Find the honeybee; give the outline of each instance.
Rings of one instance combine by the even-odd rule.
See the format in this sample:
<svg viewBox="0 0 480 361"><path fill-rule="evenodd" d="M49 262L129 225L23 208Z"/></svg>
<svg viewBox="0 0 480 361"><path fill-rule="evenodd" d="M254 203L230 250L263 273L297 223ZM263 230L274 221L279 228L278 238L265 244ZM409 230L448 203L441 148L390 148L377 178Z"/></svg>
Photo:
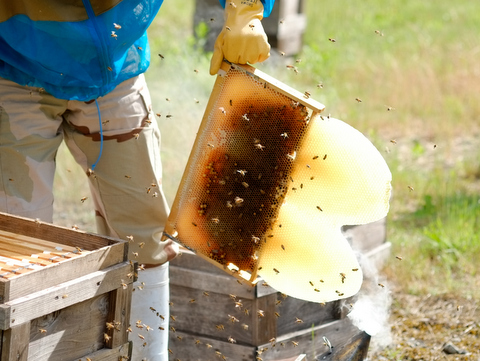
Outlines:
<svg viewBox="0 0 480 361"><path fill-rule="evenodd" d="M281 273L275 268L273 268L274 272L277 274Z"/></svg>
<svg viewBox="0 0 480 361"><path fill-rule="evenodd" d="M204 296L208 297L209 295L210 294L206 291L204 291L203 294Z"/></svg>
<svg viewBox="0 0 480 361"><path fill-rule="evenodd" d="M208 348L212 348L214 346L210 345L212 344L206 343L206 347Z"/></svg>
<svg viewBox="0 0 480 361"><path fill-rule="evenodd" d="M261 317L265 317L265 314L263 310L258 310L257 312L257 316L260 318Z"/></svg>
<svg viewBox="0 0 480 361"><path fill-rule="evenodd" d="M247 172L246 170L237 170L235 171L243 176L245 176Z"/></svg>
<svg viewBox="0 0 480 361"><path fill-rule="evenodd" d="M228 26L224 27L227 29L225 30L231 31L231 28Z"/></svg>
<svg viewBox="0 0 480 361"><path fill-rule="evenodd" d="M281 315L277 312L274 313L277 318L281 317L279 316Z"/></svg>
<svg viewBox="0 0 480 361"><path fill-rule="evenodd" d="M397 144L397 141L395 139L391 139L390 142L393 144Z"/></svg>
<svg viewBox="0 0 480 361"><path fill-rule="evenodd" d="M255 148L256 148L263 151L264 148L265 150L265 146L261 145L260 143L256 143L255 145L254 143Z"/></svg>
<svg viewBox="0 0 480 361"><path fill-rule="evenodd" d="M146 242L141 242L140 244L139 242L139 247L142 248L144 247L145 243Z"/></svg>
<svg viewBox="0 0 480 361"><path fill-rule="evenodd" d="M113 23L114 28L118 30L119 29L121 29L121 26L119 24Z"/></svg>
<svg viewBox="0 0 480 361"><path fill-rule="evenodd" d="M142 335L140 334L139 334L138 333L138 337L143 340L146 338Z"/></svg>
<svg viewBox="0 0 480 361"><path fill-rule="evenodd" d="M403 257L399 256L397 256L395 257L399 260L403 260Z"/></svg>
<svg viewBox="0 0 480 361"><path fill-rule="evenodd" d="M197 339L195 339L195 345L201 344L201 341Z"/></svg>
<svg viewBox="0 0 480 361"><path fill-rule="evenodd" d="M303 323L303 320L297 317L295 317L295 323Z"/></svg>
<svg viewBox="0 0 480 361"><path fill-rule="evenodd" d="M104 341L106 342L110 341L111 337L112 336L110 336L106 333L104 333Z"/></svg>
<svg viewBox="0 0 480 361"><path fill-rule="evenodd" d="M297 347L298 346L298 342L294 341L291 341L294 347Z"/></svg>
<svg viewBox="0 0 480 361"><path fill-rule="evenodd" d="M113 70L109 65L107 68L108 71L113 71Z"/></svg>
<svg viewBox="0 0 480 361"><path fill-rule="evenodd" d="M132 252L133 255L136 259L138 256L138 252Z"/></svg>
<svg viewBox="0 0 480 361"><path fill-rule="evenodd" d="M228 342L233 343L231 344L236 343L236 340L234 339L230 336L228 338Z"/></svg>
<svg viewBox="0 0 480 361"><path fill-rule="evenodd" d="M320 206L316 206L317 209L323 212L323 210Z"/></svg>
<svg viewBox="0 0 480 361"><path fill-rule="evenodd" d="M244 120L249 121L250 120L247 115L247 113L245 113L242 117Z"/></svg>
<svg viewBox="0 0 480 361"><path fill-rule="evenodd" d="M139 134L138 133L134 133L133 136L135 139L139 139Z"/></svg>
<svg viewBox="0 0 480 361"><path fill-rule="evenodd" d="M253 29L255 25L253 24L249 24L249 26L253 31Z"/></svg>
<svg viewBox="0 0 480 361"><path fill-rule="evenodd" d="M47 332L47 330L42 328L39 328L39 332L42 334L46 334Z"/></svg>
<svg viewBox="0 0 480 361"><path fill-rule="evenodd" d="M164 56L163 55L159 53L160 54L158 54L161 59L164 59Z"/></svg>
<svg viewBox="0 0 480 361"><path fill-rule="evenodd" d="M222 324L218 324L220 325L216 325L217 330L222 331L224 331L224 325Z"/></svg>
<svg viewBox="0 0 480 361"><path fill-rule="evenodd" d="M239 197L237 195L234 200L236 205L237 205L237 206L242 204L244 201L245 200Z"/></svg>
<svg viewBox="0 0 480 361"><path fill-rule="evenodd" d="M83 203L89 198L87 197L82 197L81 200L82 204Z"/></svg>
<svg viewBox="0 0 480 361"><path fill-rule="evenodd" d="M285 56L285 52L281 51L279 51L279 52L281 56Z"/></svg>
<svg viewBox="0 0 480 361"><path fill-rule="evenodd" d="M359 103L363 102L362 101L361 99L357 97L357 98L354 99Z"/></svg>
<svg viewBox="0 0 480 361"><path fill-rule="evenodd" d="M331 42L336 42L336 39L332 38L327 39Z"/></svg>
<svg viewBox="0 0 480 361"><path fill-rule="evenodd" d="M111 31L111 37L115 39L117 39L117 33L116 35L115 31Z"/></svg>
<svg viewBox="0 0 480 361"><path fill-rule="evenodd" d="M171 320L174 322L176 321L176 316L172 315L170 315Z"/></svg>
<svg viewBox="0 0 480 361"><path fill-rule="evenodd" d="M111 322L106 322L106 326L107 330L110 330L115 328L115 325Z"/></svg>
<svg viewBox="0 0 480 361"><path fill-rule="evenodd" d="M412 191L415 189L411 186L408 186L408 188L411 192Z"/></svg>

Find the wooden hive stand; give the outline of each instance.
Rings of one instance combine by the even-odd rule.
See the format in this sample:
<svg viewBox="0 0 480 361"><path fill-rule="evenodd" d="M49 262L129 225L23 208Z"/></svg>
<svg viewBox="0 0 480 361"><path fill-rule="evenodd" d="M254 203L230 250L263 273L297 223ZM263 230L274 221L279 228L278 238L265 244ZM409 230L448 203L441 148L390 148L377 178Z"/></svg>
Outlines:
<svg viewBox="0 0 480 361"><path fill-rule="evenodd" d="M0 361L61 361L96 360L109 361L128 360L131 354L131 348L126 330L129 324L132 289L136 264L127 261L128 244L124 241L68 229L0 213L0 329L2 334Z"/></svg>

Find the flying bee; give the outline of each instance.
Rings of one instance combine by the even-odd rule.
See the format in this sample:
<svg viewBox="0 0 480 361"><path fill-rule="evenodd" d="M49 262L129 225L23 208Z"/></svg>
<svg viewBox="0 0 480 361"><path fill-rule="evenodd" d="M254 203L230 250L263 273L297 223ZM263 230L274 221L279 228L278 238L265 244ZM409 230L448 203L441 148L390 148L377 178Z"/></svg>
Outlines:
<svg viewBox="0 0 480 361"><path fill-rule="evenodd" d="M277 318L281 317L279 316L281 315L277 312L274 313Z"/></svg>
<svg viewBox="0 0 480 361"><path fill-rule="evenodd" d="M262 150L266 147L260 144L261 143L257 143L253 145L258 149L264 151Z"/></svg>
<svg viewBox="0 0 480 361"><path fill-rule="evenodd" d="M396 257L398 260L402 260L403 258L400 256L396 256Z"/></svg>
<svg viewBox="0 0 480 361"><path fill-rule="evenodd" d="M139 134L138 133L134 133L133 136L135 139L139 139Z"/></svg>
<svg viewBox="0 0 480 361"><path fill-rule="evenodd" d="M252 236L252 242L253 240L255 244L259 244L258 243L260 240L260 238L253 235Z"/></svg>
<svg viewBox="0 0 480 361"><path fill-rule="evenodd" d="M397 141L395 139L391 139L390 142L393 144L397 144Z"/></svg>
<svg viewBox="0 0 480 361"><path fill-rule="evenodd" d="M242 300L237 301L235 303L235 307L241 309L243 306Z"/></svg>
<svg viewBox="0 0 480 361"><path fill-rule="evenodd" d="M408 186L408 188L411 192L412 191L415 189L411 186Z"/></svg>
<svg viewBox="0 0 480 361"><path fill-rule="evenodd" d="M334 42L332 43L336 42L336 39L332 38L327 39L331 42Z"/></svg>
<svg viewBox="0 0 480 361"><path fill-rule="evenodd" d="M258 310L257 312L257 316L260 317L258 318L265 317L265 314L263 310Z"/></svg>
<svg viewBox="0 0 480 361"><path fill-rule="evenodd" d="M243 176L245 176L247 172L246 170L237 170L235 171Z"/></svg>
<svg viewBox="0 0 480 361"><path fill-rule="evenodd" d="M320 206L316 206L317 209L323 212L323 210Z"/></svg>
<svg viewBox="0 0 480 361"><path fill-rule="evenodd" d="M113 71L113 70L109 65L107 68L108 71Z"/></svg>
<svg viewBox="0 0 480 361"><path fill-rule="evenodd" d="M296 319L295 318L295 323L303 323L303 320L297 317L295 317Z"/></svg>
<svg viewBox="0 0 480 361"><path fill-rule="evenodd" d="M255 25L253 24L249 24L249 27L253 30Z"/></svg>
<svg viewBox="0 0 480 361"><path fill-rule="evenodd" d="M145 340L145 337L143 335L139 334L138 333L138 337L143 340Z"/></svg>
<svg viewBox="0 0 480 361"><path fill-rule="evenodd" d="M227 29L225 30L231 31L231 28L228 26L224 27Z"/></svg>
<svg viewBox="0 0 480 361"><path fill-rule="evenodd" d="M82 197L81 200L82 204L83 203L89 198L87 197Z"/></svg>
<svg viewBox="0 0 480 361"><path fill-rule="evenodd" d="M139 247L142 248L144 247L145 243L146 242L141 242L140 244L139 242Z"/></svg>
<svg viewBox="0 0 480 361"><path fill-rule="evenodd" d="M209 295L210 294L206 291L204 291L203 294L204 296L208 297Z"/></svg>
<svg viewBox="0 0 480 361"><path fill-rule="evenodd" d="M244 201L245 200L241 198L237 196L236 198L235 196L235 203L237 206L242 204Z"/></svg>
<svg viewBox="0 0 480 361"><path fill-rule="evenodd" d="M228 338L228 342L233 343L231 344L236 343L236 340L234 339L230 336Z"/></svg>
<svg viewBox="0 0 480 361"><path fill-rule="evenodd" d="M219 107L219 109L222 113L222 114L226 115L227 112L226 111L223 107Z"/></svg>
<svg viewBox="0 0 480 361"><path fill-rule="evenodd" d="M219 218L212 218L211 221L216 224L220 223L220 222Z"/></svg>
<svg viewBox="0 0 480 361"><path fill-rule="evenodd" d="M164 59L164 56L163 55L159 53L160 54L158 54L161 59Z"/></svg>
<svg viewBox="0 0 480 361"><path fill-rule="evenodd" d="M121 26L119 24L113 23L114 28L118 30L119 29L121 29Z"/></svg>
<svg viewBox="0 0 480 361"><path fill-rule="evenodd" d="M247 113L246 113L241 117L245 120L248 121L251 120L247 117Z"/></svg>
<svg viewBox="0 0 480 361"><path fill-rule="evenodd" d="M224 325L222 324L218 324L220 325L216 325L217 330L222 331L224 331Z"/></svg>
<svg viewBox="0 0 480 361"><path fill-rule="evenodd" d="M115 326L113 322L106 322L106 326L107 330L110 330L115 328Z"/></svg>
<svg viewBox="0 0 480 361"><path fill-rule="evenodd" d="M104 341L106 342L110 341L111 337L112 336L110 336L106 333L104 333Z"/></svg>
<svg viewBox="0 0 480 361"><path fill-rule="evenodd" d="M38 329L41 334L46 334L47 332L47 330L42 328L40 328Z"/></svg>
<svg viewBox="0 0 480 361"><path fill-rule="evenodd" d="M115 39L117 39L117 33L116 35L115 31L111 31L111 37Z"/></svg>
<svg viewBox="0 0 480 361"><path fill-rule="evenodd" d="M275 268L273 268L274 272L277 274L281 273Z"/></svg>
<svg viewBox="0 0 480 361"><path fill-rule="evenodd" d="M195 339L195 345L197 345L201 343L201 341L197 339Z"/></svg>
<svg viewBox="0 0 480 361"><path fill-rule="evenodd" d="M285 56L285 52L281 51L280 50L280 55L283 56Z"/></svg>
<svg viewBox="0 0 480 361"><path fill-rule="evenodd" d="M298 346L298 342L294 341L291 341L294 347L297 347Z"/></svg>
<svg viewBox="0 0 480 361"><path fill-rule="evenodd" d="M379 286L383 288L385 287L383 284L379 283L378 284Z"/></svg>
<svg viewBox="0 0 480 361"><path fill-rule="evenodd" d="M239 322L239 321L235 316L228 314L228 315L230 322L235 323L235 322Z"/></svg>
<svg viewBox="0 0 480 361"><path fill-rule="evenodd" d="M242 324L242 328L245 330L248 330L249 326L246 324Z"/></svg>
<svg viewBox="0 0 480 361"><path fill-rule="evenodd" d="M138 256L138 252L132 252L133 255L136 259Z"/></svg>
<svg viewBox="0 0 480 361"><path fill-rule="evenodd" d="M327 154L325 154L323 158L323 160L326 160L327 156Z"/></svg>
<svg viewBox="0 0 480 361"><path fill-rule="evenodd" d="M285 132L279 135L285 139L288 138L288 134Z"/></svg>

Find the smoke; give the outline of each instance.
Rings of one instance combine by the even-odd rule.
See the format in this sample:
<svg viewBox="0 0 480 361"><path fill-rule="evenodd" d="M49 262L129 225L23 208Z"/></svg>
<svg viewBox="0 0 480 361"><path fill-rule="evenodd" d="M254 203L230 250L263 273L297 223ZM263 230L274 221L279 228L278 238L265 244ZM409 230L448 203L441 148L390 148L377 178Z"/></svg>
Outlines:
<svg viewBox="0 0 480 361"><path fill-rule="evenodd" d="M375 260L367 255L360 255L359 259L364 275L364 283L361 290L357 295L353 307L347 316L355 326L372 336L370 347L371 352L382 349L392 344L392 336L389 321L391 298L391 293L387 283L379 274L375 264Z"/></svg>

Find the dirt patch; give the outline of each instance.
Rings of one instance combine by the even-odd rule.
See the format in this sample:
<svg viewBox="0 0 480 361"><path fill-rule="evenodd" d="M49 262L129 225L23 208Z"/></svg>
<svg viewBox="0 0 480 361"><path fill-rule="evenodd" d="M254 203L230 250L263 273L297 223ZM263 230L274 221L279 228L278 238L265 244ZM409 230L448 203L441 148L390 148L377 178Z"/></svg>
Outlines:
<svg viewBox="0 0 480 361"><path fill-rule="evenodd" d="M428 295L424 296L417 296L399 293L394 293L390 319L393 344L381 351L369 353L369 360L454 360L465 361L469 360L480 361L480 301L446 294L437 296Z"/></svg>

